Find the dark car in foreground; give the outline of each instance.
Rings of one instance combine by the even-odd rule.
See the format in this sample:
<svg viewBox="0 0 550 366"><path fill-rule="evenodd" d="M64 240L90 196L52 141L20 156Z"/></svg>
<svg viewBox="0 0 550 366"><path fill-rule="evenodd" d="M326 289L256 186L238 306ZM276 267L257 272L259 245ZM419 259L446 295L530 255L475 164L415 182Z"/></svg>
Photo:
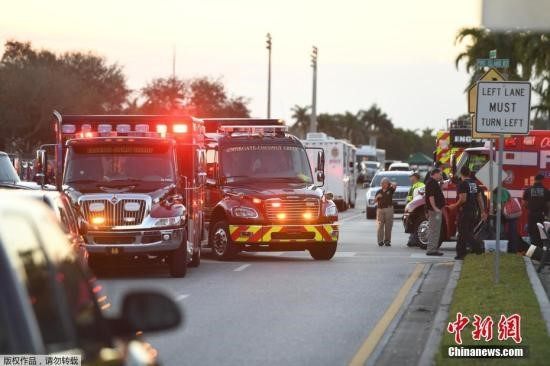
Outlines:
<svg viewBox="0 0 550 366"><path fill-rule="evenodd" d="M51 211L34 199L10 195L6 192L0 192L0 282L2 286L0 292L0 355L52 355L76 355L81 357L83 364L104 365L134 364L156 365L156 352L148 345L135 338L137 332L152 332L176 327L183 321L180 309L172 299L158 292L141 291L128 293L124 298L119 318L106 318L101 311L110 306L108 294L102 293L101 288L89 274L87 268L80 263Z"/></svg>

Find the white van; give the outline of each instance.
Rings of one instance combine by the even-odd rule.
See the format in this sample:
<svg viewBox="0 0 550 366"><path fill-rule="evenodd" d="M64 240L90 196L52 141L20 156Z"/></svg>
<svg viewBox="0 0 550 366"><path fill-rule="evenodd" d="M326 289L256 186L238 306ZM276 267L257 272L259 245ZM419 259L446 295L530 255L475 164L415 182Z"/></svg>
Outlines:
<svg viewBox="0 0 550 366"><path fill-rule="evenodd" d="M356 197L356 182L357 178L356 159L355 155L356 151L356 147L350 143L344 140L337 140L328 136L324 133L308 133L306 139L301 141L306 148L323 148L325 156L325 178L324 187L325 191L333 193L334 197L334 201L340 211L344 211L349 207L355 207ZM316 151L311 149L307 151L311 163L316 161Z"/></svg>

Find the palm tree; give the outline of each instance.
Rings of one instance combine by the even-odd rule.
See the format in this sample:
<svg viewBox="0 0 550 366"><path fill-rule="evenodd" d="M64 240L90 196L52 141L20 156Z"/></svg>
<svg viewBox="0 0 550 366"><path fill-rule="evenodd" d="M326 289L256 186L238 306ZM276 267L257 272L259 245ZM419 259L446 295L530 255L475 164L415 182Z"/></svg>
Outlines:
<svg viewBox="0 0 550 366"><path fill-rule="evenodd" d="M296 105L290 110L293 112L292 117L295 122L290 128L290 132L299 137L300 138L305 138L307 131L309 131L310 122L310 118L309 113L310 107L308 106L303 107Z"/></svg>
<svg viewBox="0 0 550 366"><path fill-rule="evenodd" d="M365 142L368 138L369 144L376 145L376 141L381 135L389 133L393 130L393 125L387 114L383 112L375 103L367 110L360 110L357 114L357 118L360 122L362 126L361 132L364 136Z"/></svg>

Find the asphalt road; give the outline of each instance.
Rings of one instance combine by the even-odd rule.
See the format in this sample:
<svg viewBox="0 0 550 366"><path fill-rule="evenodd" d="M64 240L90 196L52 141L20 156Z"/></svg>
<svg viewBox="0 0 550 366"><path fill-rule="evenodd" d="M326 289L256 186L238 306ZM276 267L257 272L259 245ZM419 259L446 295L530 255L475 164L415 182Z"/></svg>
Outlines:
<svg viewBox="0 0 550 366"><path fill-rule="evenodd" d="M374 220L366 221L362 199L356 208L341 214L341 233L338 252L333 260L326 262L313 261L307 252L261 253L245 253L232 262L217 262L204 256L200 268L190 269L185 279L170 279L163 267L132 270L115 277L102 278L100 282L112 305L106 312L116 312L120 305L123 294L133 288L147 288L164 289L182 306L185 314L185 325L175 331L143 335L158 351L163 365L347 365L365 341L418 263L450 259L454 255L451 244L445 245L445 258L428 258L420 249L406 247L407 237L396 214L391 247L379 247L376 243L376 225ZM362 190L358 197L365 196Z"/></svg>

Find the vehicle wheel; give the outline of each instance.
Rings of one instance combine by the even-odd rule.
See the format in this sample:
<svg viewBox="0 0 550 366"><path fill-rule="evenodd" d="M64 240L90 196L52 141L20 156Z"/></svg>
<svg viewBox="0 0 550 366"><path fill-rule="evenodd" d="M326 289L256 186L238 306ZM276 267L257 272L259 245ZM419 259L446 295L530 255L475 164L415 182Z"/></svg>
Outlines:
<svg viewBox="0 0 550 366"><path fill-rule="evenodd" d="M169 271L171 276L174 277L180 278L185 276L187 272L187 260L188 256L187 251L187 237L184 233L184 238L181 243L179 248L175 250L169 255L168 259Z"/></svg>
<svg viewBox="0 0 550 366"><path fill-rule="evenodd" d="M413 226L413 236L414 240L421 249L427 249L429 229L429 223L426 217L420 216L415 219Z"/></svg>
<svg viewBox="0 0 550 366"><path fill-rule="evenodd" d="M375 219L376 217L376 210L374 209L369 209L367 206L366 211L366 218L369 220Z"/></svg>
<svg viewBox="0 0 550 366"><path fill-rule="evenodd" d="M335 254L337 247L337 243L333 242L335 243L329 243L321 244L318 246L314 246L309 249L310 255L316 260L328 260L332 259Z"/></svg>
<svg viewBox="0 0 550 366"><path fill-rule="evenodd" d="M238 251L236 249L234 244L232 243L228 228L228 225L226 221L222 220L215 223L211 231L211 235L210 240L213 254L216 259L221 260L227 260L232 259L236 255Z"/></svg>
<svg viewBox="0 0 550 366"><path fill-rule="evenodd" d="M188 265L188 267L192 267L194 268L199 267L201 260L201 250L200 248L195 252L194 252L191 260Z"/></svg>

